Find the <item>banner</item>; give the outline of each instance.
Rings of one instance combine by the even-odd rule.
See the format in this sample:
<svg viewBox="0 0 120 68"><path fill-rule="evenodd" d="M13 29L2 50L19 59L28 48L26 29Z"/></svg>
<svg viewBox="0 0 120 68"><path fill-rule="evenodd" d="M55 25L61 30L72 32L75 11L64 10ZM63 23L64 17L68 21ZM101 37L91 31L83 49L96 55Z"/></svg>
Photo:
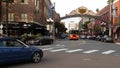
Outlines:
<svg viewBox="0 0 120 68"><path fill-rule="evenodd" d="M50 18L54 17L53 16L54 5L52 3L50 6Z"/></svg>
<svg viewBox="0 0 120 68"><path fill-rule="evenodd" d="M114 4L112 4L112 8L114 17L118 17L117 14L116 8L115 8Z"/></svg>

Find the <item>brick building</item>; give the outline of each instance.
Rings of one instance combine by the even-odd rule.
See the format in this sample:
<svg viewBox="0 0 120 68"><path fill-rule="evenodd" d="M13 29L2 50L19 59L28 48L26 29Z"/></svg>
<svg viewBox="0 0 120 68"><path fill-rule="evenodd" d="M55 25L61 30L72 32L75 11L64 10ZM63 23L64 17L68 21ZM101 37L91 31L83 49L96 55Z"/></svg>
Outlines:
<svg viewBox="0 0 120 68"><path fill-rule="evenodd" d="M21 0L14 0L14 3L10 4L9 3L8 10L8 25L9 23L8 30L9 34L14 33L14 35L20 35L24 33L29 33L27 34L32 33L34 34L39 33L44 33L44 30L46 30L46 25L48 24L46 20L47 19L50 17L50 11L51 1L49 0L24 0L24 2L21 2ZM1 15L1 21L4 26L6 23L6 3L3 3L3 1L1 6L2 6L1 12L2 10ZM58 15L54 10L55 15L54 13L54 16L55 18L57 14ZM5 32L6 26L3 27L4 32ZM23 28L23 32L22 30Z"/></svg>
<svg viewBox="0 0 120 68"><path fill-rule="evenodd" d="M111 33L114 40L114 42L120 42L120 30L119 32L120 28L120 0L115 0L113 4L114 5L114 9L112 6L112 12L111 23L108 23L104 22L107 24L102 26L101 24L103 23L103 22L99 20L94 21L96 22L95 25L99 25L100 29L101 28L104 26L105 29L104 31L105 31L108 36L109 34L109 24L113 24L112 25L111 29L112 27L112 32ZM97 15L102 17L107 20L110 20L110 6L108 5L106 6L95 15ZM117 38L115 41L115 36ZM116 14L114 13L116 10Z"/></svg>

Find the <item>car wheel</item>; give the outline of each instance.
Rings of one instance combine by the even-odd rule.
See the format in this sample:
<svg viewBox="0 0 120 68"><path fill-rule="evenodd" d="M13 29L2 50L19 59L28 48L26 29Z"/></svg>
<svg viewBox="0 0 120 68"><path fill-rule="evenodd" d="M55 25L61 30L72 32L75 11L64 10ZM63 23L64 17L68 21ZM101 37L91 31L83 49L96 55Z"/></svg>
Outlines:
<svg viewBox="0 0 120 68"><path fill-rule="evenodd" d="M36 63L40 62L41 58L41 56L39 52L35 52L32 57L32 62Z"/></svg>

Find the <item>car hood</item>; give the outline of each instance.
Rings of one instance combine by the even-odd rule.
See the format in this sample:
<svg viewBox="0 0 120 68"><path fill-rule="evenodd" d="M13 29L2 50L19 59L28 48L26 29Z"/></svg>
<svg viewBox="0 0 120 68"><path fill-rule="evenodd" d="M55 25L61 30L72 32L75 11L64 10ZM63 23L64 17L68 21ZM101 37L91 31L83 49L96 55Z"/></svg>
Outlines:
<svg viewBox="0 0 120 68"><path fill-rule="evenodd" d="M28 47L33 50L37 50L40 51L41 50L42 52L42 49L37 47L31 46Z"/></svg>

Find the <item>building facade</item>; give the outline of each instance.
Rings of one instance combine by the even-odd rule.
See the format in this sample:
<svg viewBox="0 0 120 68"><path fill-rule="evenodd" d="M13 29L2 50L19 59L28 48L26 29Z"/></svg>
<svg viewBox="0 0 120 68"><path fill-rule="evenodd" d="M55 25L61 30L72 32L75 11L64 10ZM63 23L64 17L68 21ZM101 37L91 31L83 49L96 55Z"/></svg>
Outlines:
<svg viewBox="0 0 120 68"><path fill-rule="evenodd" d="M1 15L1 21L3 25L4 27L3 27L4 33L5 31L7 26L4 26L5 24L6 25L7 18L6 20L7 16L8 18L8 24L15 24L10 28L9 29L10 25L7 25L9 26L8 29L9 34L14 33L16 33L13 35L20 35L24 33L29 33L27 34L32 33L34 34L39 33L44 33L44 30L46 30L46 25L49 23L45 20L48 19L50 16L50 11L51 1L49 0L24 0L24 2L21 2L21 0L14 0L14 3L10 4L9 2L8 9L8 16L5 14L7 13L6 10L6 3L2 2L2 3L1 7L2 5L1 12L2 10ZM21 31L22 27L24 30L25 31ZM20 24L16 26L15 26L16 24ZM54 15L58 15L56 14L58 13L54 14ZM18 33L20 34L17 34Z"/></svg>
<svg viewBox="0 0 120 68"><path fill-rule="evenodd" d="M116 0L112 3L114 4L112 5L110 10L110 5L109 4L99 11L97 11L99 12L95 15L100 16L106 20L110 21L112 22L105 23L107 22L103 22L99 20L97 20L95 22L95 26L98 26L99 24L99 28L105 28L103 30L99 30L103 33L103 35L107 34L105 35L111 35L114 40L114 42L120 42L120 30L119 32L120 28L120 0ZM111 32L110 30L111 27ZM110 11L111 9L111 13Z"/></svg>

